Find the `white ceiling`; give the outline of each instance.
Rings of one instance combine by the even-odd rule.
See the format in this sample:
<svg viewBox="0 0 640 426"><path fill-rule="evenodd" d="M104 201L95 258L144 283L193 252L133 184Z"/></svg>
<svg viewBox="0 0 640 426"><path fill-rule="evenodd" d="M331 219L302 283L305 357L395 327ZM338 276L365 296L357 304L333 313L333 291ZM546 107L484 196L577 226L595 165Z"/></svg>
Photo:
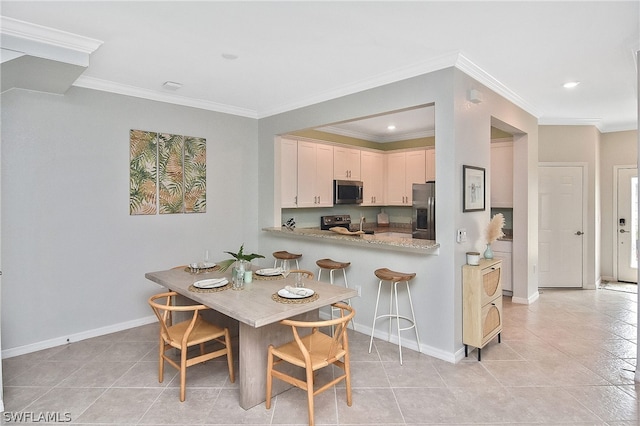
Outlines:
<svg viewBox="0 0 640 426"><path fill-rule="evenodd" d="M398 1L376 2L214 2L210 1L184 2L1 1L1 15L104 42L90 56L90 64L73 85L143 97L251 117L259 118L454 65L539 118L541 124L591 124L603 131L637 129L637 85L635 52L640 49L640 9L638 1L464 2ZM167 81L181 82L182 88L171 92L161 85ZM582 83L573 90L563 89L562 84L573 79ZM223 54L237 55L237 59L224 59Z"/></svg>

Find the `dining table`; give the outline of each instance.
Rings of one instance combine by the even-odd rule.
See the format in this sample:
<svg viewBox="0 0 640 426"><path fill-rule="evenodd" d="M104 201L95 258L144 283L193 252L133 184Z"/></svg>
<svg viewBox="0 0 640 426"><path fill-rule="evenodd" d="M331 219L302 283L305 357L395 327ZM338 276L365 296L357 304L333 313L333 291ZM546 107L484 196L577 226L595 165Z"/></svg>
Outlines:
<svg viewBox="0 0 640 426"><path fill-rule="evenodd" d="M170 269L145 273L147 279L198 303L205 305L238 325L238 373L239 403L242 408L248 409L266 401L267 350L270 344L276 346L293 340L291 327L280 324L281 320L292 318L303 320L315 320L320 318L320 308L357 296L356 290L322 281L308 279L304 280L304 288L313 290L313 295L306 297L289 298L284 290L287 286L295 287L294 273L286 277L282 274L260 275L263 270L254 270L251 281L238 290L232 287L232 267L223 272L214 267L200 271L187 267L179 267ZM223 286L208 289L198 288L203 280L216 280L225 277L229 283ZM282 392L291 386L277 380L273 390L274 394Z"/></svg>

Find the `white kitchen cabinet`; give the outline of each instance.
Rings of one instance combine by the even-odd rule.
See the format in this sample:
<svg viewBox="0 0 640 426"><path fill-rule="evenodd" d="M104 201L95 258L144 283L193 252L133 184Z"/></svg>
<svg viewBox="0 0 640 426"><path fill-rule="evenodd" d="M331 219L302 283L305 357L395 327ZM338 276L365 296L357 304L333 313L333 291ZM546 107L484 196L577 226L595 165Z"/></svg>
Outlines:
<svg viewBox="0 0 640 426"><path fill-rule="evenodd" d="M333 161L334 179L343 180L361 180L361 151L357 149L339 146L335 146L333 153Z"/></svg>
<svg viewBox="0 0 640 426"><path fill-rule="evenodd" d="M513 142L497 142L491 144L491 207L496 208L513 208Z"/></svg>
<svg viewBox="0 0 640 426"><path fill-rule="evenodd" d="M384 189L385 183L385 179L384 154L375 152L365 151L361 151L361 176L363 183L363 206L368 206L385 205Z"/></svg>
<svg viewBox="0 0 640 426"><path fill-rule="evenodd" d="M427 149L425 152L425 181L435 181L436 177L436 164L435 149Z"/></svg>
<svg viewBox="0 0 640 426"><path fill-rule="evenodd" d="M304 141L298 141L297 164L297 207L329 207L333 206L333 146Z"/></svg>
<svg viewBox="0 0 640 426"><path fill-rule="evenodd" d="M513 290L512 277L512 248L513 244L512 241L504 240L499 240L492 243L491 247L494 254L494 258L502 260L502 289L506 292L507 295L511 295Z"/></svg>
<svg viewBox="0 0 640 426"><path fill-rule="evenodd" d="M281 208L293 208L297 207L297 164L298 160L297 147L297 140L282 138L280 142L280 182Z"/></svg>
<svg viewBox="0 0 640 426"><path fill-rule="evenodd" d="M413 183L422 183L426 182L426 161L425 150L419 150L415 151L411 151L392 153L387 154L387 205L412 205L412 187Z"/></svg>

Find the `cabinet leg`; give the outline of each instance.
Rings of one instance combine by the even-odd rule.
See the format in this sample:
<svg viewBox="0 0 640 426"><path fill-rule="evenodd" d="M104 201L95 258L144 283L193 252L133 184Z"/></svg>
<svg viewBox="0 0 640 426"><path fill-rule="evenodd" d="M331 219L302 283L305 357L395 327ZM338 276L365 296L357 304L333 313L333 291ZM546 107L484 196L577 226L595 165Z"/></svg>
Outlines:
<svg viewBox="0 0 640 426"><path fill-rule="evenodd" d="M501 333L498 333L498 343L501 343Z"/></svg>
<svg viewBox="0 0 640 426"><path fill-rule="evenodd" d="M481 348L477 348L478 352L478 361L481 361Z"/></svg>
<svg viewBox="0 0 640 426"><path fill-rule="evenodd" d="M465 344L464 346L465 348L465 358L468 357L468 345Z"/></svg>

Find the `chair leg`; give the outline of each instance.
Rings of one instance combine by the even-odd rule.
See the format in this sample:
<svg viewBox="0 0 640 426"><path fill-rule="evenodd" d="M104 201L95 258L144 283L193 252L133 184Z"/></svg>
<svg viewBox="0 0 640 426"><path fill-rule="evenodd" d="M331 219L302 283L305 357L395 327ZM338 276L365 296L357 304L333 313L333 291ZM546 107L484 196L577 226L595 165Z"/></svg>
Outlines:
<svg viewBox="0 0 640 426"><path fill-rule="evenodd" d="M350 359L348 344L348 340L345 350L346 348L346 353L344 357L344 368L346 377L345 382L347 401L347 406L352 406L352 395L351 382Z"/></svg>
<svg viewBox="0 0 640 426"><path fill-rule="evenodd" d="M306 372L306 382L307 390L308 408L309 426L314 426L315 422L314 421L314 388L313 377L314 371L307 367Z"/></svg>
<svg viewBox="0 0 640 426"><path fill-rule="evenodd" d="M230 334L228 328L225 328L225 344L227 351L227 359L229 372L230 382L233 383L235 382L235 377L233 363L233 356L232 351Z"/></svg>
<svg viewBox="0 0 640 426"><path fill-rule="evenodd" d="M164 340L160 337L159 352L159 364L158 368L159 378L159 383L163 383L164 363L164 353L166 349Z"/></svg>
<svg viewBox="0 0 640 426"><path fill-rule="evenodd" d="M266 409L270 409L271 405L272 382L273 380L272 376L273 362L273 355L272 353L273 345L269 345L268 352L268 356L266 388L266 399L265 403Z"/></svg>
<svg viewBox="0 0 640 426"><path fill-rule="evenodd" d="M181 349L180 377L180 401L183 402L185 401L186 393L186 378L187 348L185 347Z"/></svg>

